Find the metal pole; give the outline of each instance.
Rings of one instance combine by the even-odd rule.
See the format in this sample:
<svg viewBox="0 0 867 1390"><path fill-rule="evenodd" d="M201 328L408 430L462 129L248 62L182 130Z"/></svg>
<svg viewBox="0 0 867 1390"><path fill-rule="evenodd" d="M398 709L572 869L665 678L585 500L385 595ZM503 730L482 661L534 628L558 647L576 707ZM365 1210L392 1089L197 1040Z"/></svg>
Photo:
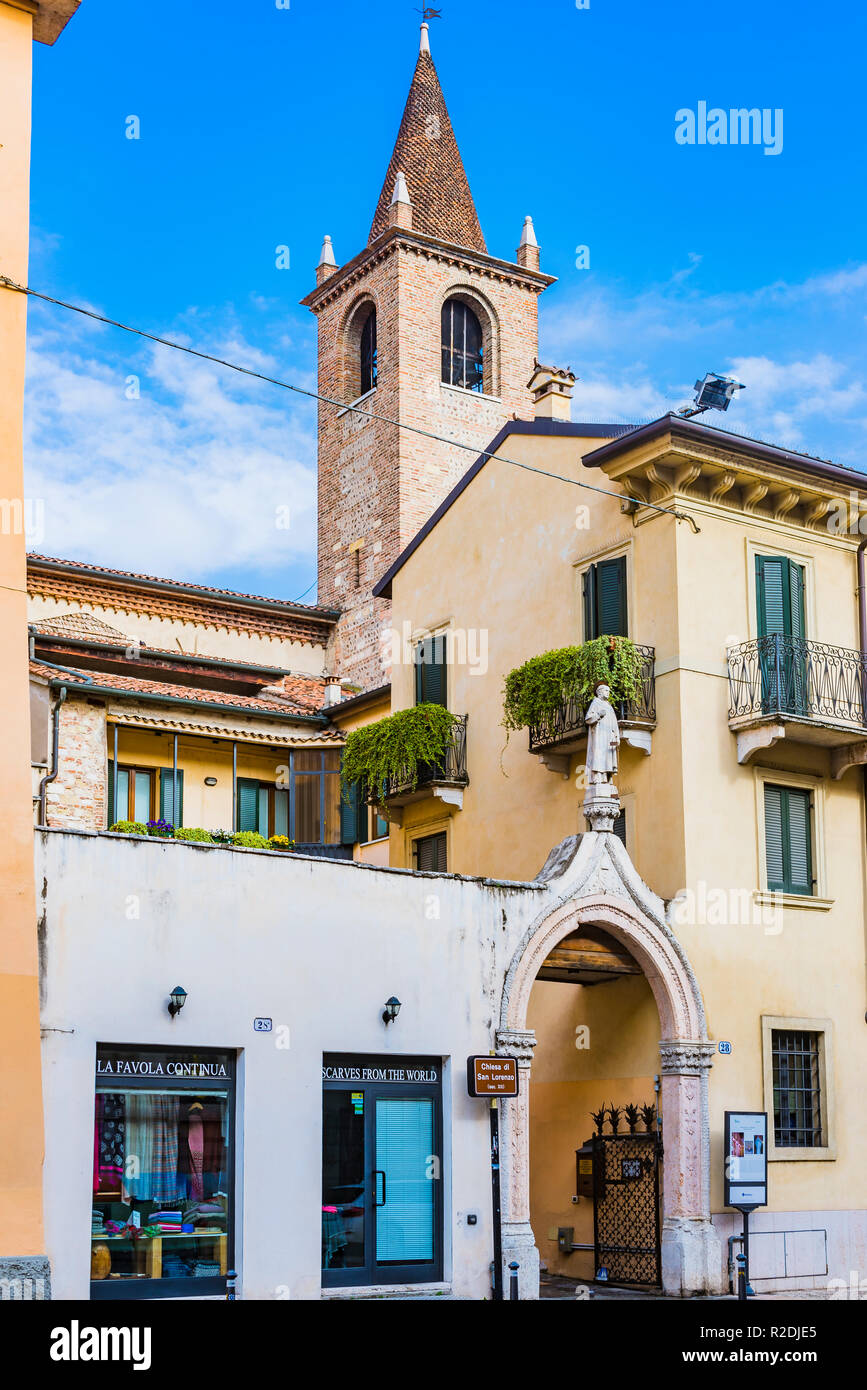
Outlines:
<svg viewBox="0 0 867 1390"><path fill-rule="evenodd" d="M114 817L115 821L126 818L128 814L128 806L124 815L120 816L118 812L117 796L118 790L118 726L115 722L113 737L113 799Z"/></svg>
<svg viewBox="0 0 867 1390"><path fill-rule="evenodd" d="M178 736L175 732L173 739L173 788L172 811L172 820L176 829L180 823L179 815L178 792L178 768L177 764L178 756Z"/></svg>
<svg viewBox="0 0 867 1390"><path fill-rule="evenodd" d="M737 1297L739 1301L746 1301L747 1296L746 1289L745 1258L743 1253L739 1253L736 1257L737 1267Z"/></svg>
<svg viewBox="0 0 867 1390"><path fill-rule="evenodd" d="M743 1213L743 1244L744 1266L744 1298L748 1297L750 1291L749 1284L749 1211L745 1210Z"/></svg>
<svg viewBox="0 0 867 1390"><path fill-rule="evenodd" d="M510 1301L519 1301L518 1274L519 1265L517 1261L511 1261L509 1265L510 1272Z"/></svg>
<svg viewBox="0 0 867 1390"><path fill-rule="evenodd" d="M499 1144L499 1121L498 1102L492 1099L490 1107L490 1130L491 1152L493 1237L494 1268L493 1287L493 1301L503 1301L503 1280L500 1179Z"/></svg>

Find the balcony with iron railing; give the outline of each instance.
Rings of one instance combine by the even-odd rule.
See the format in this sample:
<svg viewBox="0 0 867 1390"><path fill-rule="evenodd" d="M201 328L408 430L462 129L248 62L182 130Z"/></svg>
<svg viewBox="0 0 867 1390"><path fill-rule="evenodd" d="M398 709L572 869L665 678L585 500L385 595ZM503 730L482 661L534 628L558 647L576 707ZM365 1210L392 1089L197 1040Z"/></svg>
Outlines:
<svg viewBox="0 0 867 1390"><path fill-rule="evenodd" d="M745 764L757 752L784 739L799 743L823 746L832 749L832 772L839 777L846 767L865 758L852 752L856 745L867 745L867 661L861 652L803 638L775 634L740 643L728 649L729 725L738 738L738 761Z"/></svg>
<svg viewBox="0 0 867 1390"><path fill-rule="evenodd" d="M371 788L366 796L370 804L385 808L391 821L399 824L399 807L433 796L452 806L462 807L463 791L469 783L467 768L467 714L456 718L443 755L437 762L419 762L414 780L407 769L406 774L390 777L378 794ZM393 814L398 808L398 815Z"/></svg>
<svg viewBox="0 0 867 1390"><path fill-rule="evenodd" d="M529 727L529 751L535 753L552 771L568 773L568 758L586 741L587 731L584 715L589 701L576 694L567 698L552 712ZM648 754L651 750L652 732L656 726L655 647L635 644L641 659L639 679L640 685L637 697L630 701L614 702L622 740Z"/></svg>

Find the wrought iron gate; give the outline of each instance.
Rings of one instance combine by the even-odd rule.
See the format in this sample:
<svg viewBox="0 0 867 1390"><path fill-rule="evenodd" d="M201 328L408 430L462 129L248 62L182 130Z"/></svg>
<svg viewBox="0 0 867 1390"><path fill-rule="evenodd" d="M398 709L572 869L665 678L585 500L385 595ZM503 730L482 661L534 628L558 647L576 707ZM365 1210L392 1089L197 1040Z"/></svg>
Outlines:
<svg viewBox="0 0 867 1390"><path fill-rule="evenodd" d="M593 1135L594 1240L596 1269L605 1268L611 1283L656 1285L661 1283L659 1208L659 1165L661 1145L657 1132Z"/></svg>

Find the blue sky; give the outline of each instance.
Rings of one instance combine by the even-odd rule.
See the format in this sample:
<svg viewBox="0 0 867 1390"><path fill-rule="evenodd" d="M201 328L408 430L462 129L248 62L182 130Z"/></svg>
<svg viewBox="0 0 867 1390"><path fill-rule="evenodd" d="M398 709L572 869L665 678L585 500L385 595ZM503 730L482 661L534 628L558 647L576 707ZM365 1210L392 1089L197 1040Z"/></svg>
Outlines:
<svg viewBox="0 0 867 1390"><path fill-rule="evenodd" d="M580 10L572 0L442 0L443 19L431 23L432 48L490 251L512 259L525 213L533 214L545 269L559 278L540 303L540 354L578 372L573 419L638 421L680 406L705 370L731 371L748 384L726 417L731 427L860 468L867 466L867 264L863 54L867 40L867 10L849 3L733 3L714 9L680 1L594 0ZM315 385L315 323L297 301L309 290L325 231L343 262L364 245L415 62L419 17L410 3L293 0L287 9L270 0L86 0L54 48L34 47L31 286L310 388ZM25 459L29 496L45 499L44 552L294 599L315 580L315 407L286 393L31 301ZM707 106L782 109L782 151L768 156L761 146L677 144L675 112ZM140 140L124 136L130 115L140 118ZM589 246L590 269L575 266L578 246ZM290 247L289 269L274 264L281 244ZM274 525L279 508L289 508L290 526Z"/></svg>

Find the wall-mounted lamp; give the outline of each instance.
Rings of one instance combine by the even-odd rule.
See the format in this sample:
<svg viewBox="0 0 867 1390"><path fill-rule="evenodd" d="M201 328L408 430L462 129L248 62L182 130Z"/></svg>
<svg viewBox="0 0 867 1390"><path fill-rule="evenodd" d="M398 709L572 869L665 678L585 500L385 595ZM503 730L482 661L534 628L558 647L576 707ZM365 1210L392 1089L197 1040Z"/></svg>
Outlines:
<svg viewBox="0 0 867 1390"><path fill-rule="evenodd" d="M204 784L209 787L217 785L217 778L213 776L208 776L204 778Z"/></svg>
<svg viewBox="0 0 867 1390"><path fill-rule="evenodd" d="M401 1008L401 1002L394 995L385 1003L382 1019L386 1025L396 1020Z"/></svg>
<svg viewBox="0 0 867 1390"><path fill-rule="evenodd" d="M176 986L171 993L171 998L168 1007L168 1011L173 1020L183 1007L187 997L187 992L180 986Z"/></svg>

